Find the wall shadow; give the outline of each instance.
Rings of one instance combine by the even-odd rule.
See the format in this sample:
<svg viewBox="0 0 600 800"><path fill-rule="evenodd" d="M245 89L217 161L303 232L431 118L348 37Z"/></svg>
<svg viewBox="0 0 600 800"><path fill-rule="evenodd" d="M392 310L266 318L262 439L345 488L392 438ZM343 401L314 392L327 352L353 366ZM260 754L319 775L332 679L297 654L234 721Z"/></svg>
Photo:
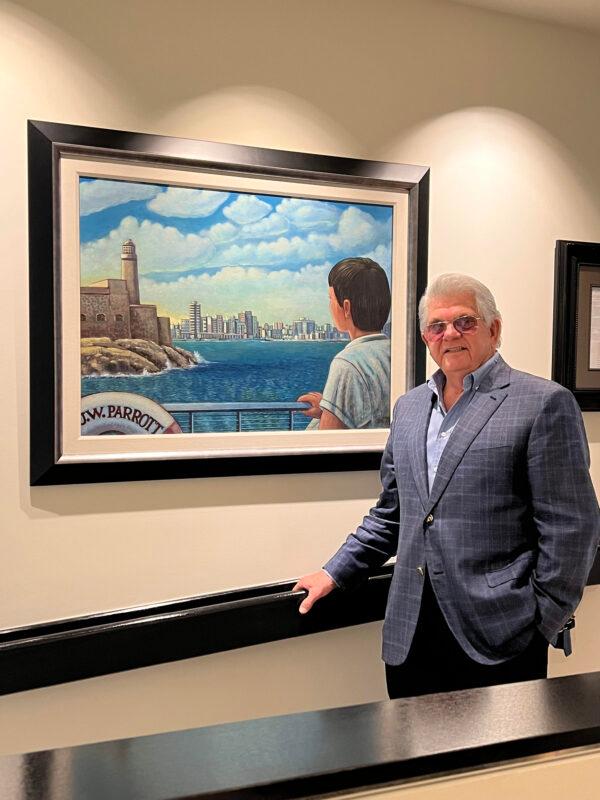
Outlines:
<svg viewBox="0 0 600 800"><path fill-rule="evenodd" d="M29 489L30 515L34 517L44 512L61 516L163 510L189 508L208 508L237 506L333 502L376 498L380 490L379 476L375 470L343 473L324 473L197 479L166 481L147 481L120 483L35 487Z"/></svg>

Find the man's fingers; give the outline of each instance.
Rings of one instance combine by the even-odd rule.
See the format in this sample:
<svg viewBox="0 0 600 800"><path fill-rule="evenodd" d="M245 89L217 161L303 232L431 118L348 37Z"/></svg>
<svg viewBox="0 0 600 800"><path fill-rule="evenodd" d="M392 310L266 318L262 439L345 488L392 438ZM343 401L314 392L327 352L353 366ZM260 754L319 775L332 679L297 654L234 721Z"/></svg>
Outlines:
<svg viewBox="0 0 600 800"><path fill-rule="evenodd" d="M299 582L293 587L292 592L303 590L307 592L307 596L304 598L299 607L299 612L302 614L306 614L312 607L318 598L319 596L316 589L305 585L301 582Z"/></svg>
<svg viewBox="0 0 600 800"><path fill-rule="evenodd" d="M314 599L311 598L310 591L308 595L299 606L299 614L306 614L312 607L314 603Z"/></svg>
<svg viewBox="0 0 600 800"><path fill-rule="evenodd" d="M307 613L313 605L314 600L311 596L311 589L307 586L301 581L298 581L292 589L292 592L303 591L308 592L307 597L303 599L303 600L299 607L299 612L303 614Z"/></svg>

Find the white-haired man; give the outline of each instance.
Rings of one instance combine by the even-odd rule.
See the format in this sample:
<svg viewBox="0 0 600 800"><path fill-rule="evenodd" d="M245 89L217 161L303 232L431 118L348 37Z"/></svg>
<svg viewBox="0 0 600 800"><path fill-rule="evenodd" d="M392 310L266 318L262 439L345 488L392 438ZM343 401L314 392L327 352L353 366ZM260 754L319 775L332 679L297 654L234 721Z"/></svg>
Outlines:
<svg viewBox="0 0 600 800"><path fill-rule="evenodd" d="M300 608L301 614L336 587L350 588L395 554L396 558L383 629L383 655L390 698L546 677L548 643L569 645L567 624L580 600L598 543L600 524L598 505L589 474L589 455L580 411L571 393L555 383L510 368L497 352L502 320L490 290L472 277L449 273L434 280L419 303L421 334L439 368L429 381L398 399L381 465L382 492L377 503L324 568L300 579L295 588L309 591Z"/></svg>

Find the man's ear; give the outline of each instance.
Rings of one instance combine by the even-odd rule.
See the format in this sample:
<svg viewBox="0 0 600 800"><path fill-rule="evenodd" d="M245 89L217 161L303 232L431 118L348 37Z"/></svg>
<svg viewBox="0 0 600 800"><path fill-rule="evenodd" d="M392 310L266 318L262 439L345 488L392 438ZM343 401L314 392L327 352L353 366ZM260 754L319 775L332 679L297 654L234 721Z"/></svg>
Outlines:
<svg viewBox="0 0 600 800"><path fill-rule="evenodd" d="M346 319L351 319L351 302L348 298L344 299L342 307L344 312L344 315Z"/></svg>
<svg viewBox="0 0 600 800"><path fill-rule="evenodd" d="M501 322L499 319L495 319L492 323L490 327L490 332L492 337L497 341L500 335L501 331Z"/></svg>

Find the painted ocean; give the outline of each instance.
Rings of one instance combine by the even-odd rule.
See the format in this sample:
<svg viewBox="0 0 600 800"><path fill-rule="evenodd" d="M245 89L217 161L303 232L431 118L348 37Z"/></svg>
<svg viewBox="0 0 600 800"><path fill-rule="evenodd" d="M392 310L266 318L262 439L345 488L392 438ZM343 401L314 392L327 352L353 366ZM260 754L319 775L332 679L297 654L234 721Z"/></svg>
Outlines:
<svg viewBox="0 0 600 800"><path fill-rule="evenodd" d="M252 403L295 402L298 396L307 391L323 391L331 360L348 342L341 341L265 341L248 339L244 340L206 341L177 340L175 344L196 354L200 364L188 369L173 369L153 375L135 375L88 377L82 377L82 395L114 391L140 394L161 403ZM242 415L242 430L289 430L289 414L285 412L255 413L247 412ZM194 421L194 432L220 432L236 430L236 414L232 412L195 414ZM293 430L304 430L310 420L299 412L293 415ZM173 413L185 433L190 431L187 416Z"/></svg>

